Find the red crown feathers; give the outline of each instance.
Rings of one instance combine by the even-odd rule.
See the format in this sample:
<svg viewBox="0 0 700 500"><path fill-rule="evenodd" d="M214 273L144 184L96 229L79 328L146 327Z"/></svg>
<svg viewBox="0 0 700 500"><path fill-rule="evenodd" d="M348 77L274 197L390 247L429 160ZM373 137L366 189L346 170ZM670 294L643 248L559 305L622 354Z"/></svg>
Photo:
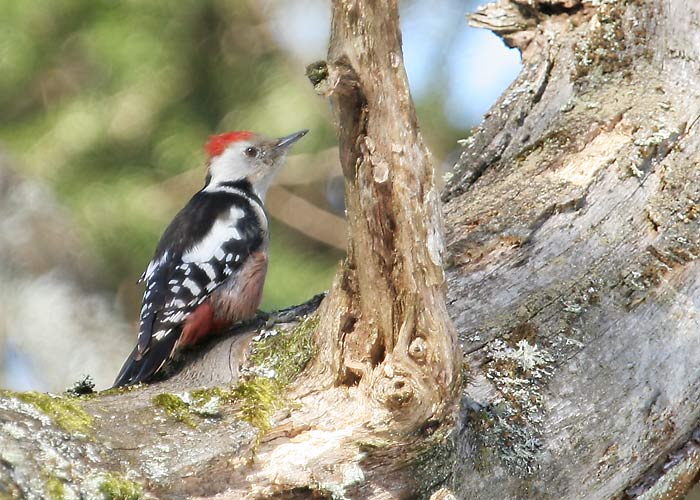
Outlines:
<svg viewBox="0 0 700 500"><path fill-rule="evenodd" d="M211 158L219 155L232 143L249 139L253 137L253 133L248 131L234 131L210 136L205 146L205 148Z"/></svg>

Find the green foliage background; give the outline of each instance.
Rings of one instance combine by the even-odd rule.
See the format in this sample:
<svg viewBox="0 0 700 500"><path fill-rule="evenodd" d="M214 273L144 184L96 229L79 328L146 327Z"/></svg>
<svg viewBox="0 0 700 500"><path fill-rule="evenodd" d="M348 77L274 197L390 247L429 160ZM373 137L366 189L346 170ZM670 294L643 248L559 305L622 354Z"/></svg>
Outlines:
<svg viewBox="0 0 700 500"><path fill-rule="evenodd" d="M303 73L310 60L298 60L276 42L267 19L277 4L235 0L151 0L145 1L25 0L0 2L0 147L12 156L23 173L43 180L55 190L63 204L68 206L85 238L100 260L104 272L98 279L102 286L120 288L127 311L135 313L140 291L133 283L147 263L165 225L200 185L191 185L185 190L173 188L170 180L194 168L203 168L205 157L201 146L209 134L244 128L276 136L304 128L313 130L294 150L298 153L312 153L334 146L335 138L326 102L314 94ZM279 222L273 225L271 264L263 308L280 307L304 300L329 285L340 252L309 240ZM440 158L459 136L449 127L432 97L418 106L433 150Z"/></svg>

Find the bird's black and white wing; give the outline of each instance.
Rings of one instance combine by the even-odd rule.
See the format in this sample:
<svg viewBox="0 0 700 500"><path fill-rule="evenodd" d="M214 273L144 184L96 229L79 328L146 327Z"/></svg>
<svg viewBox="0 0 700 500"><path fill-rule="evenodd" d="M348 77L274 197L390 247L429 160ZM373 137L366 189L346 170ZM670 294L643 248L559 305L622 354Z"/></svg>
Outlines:
<svg viewBox="0 0 700 500"><path fill-rule="evenodd" d="M187 318L220 286L228 279L235 279L236 273L250 255L263 245L267 231L266 217L259 200L247 190L231 189L210 192L203 190L196 194L174 219L162 237L154 258L140 279L146 284L141 311L137 344L115 381L115 386L133 384L147 379L157 372L172 355Z"/></svg>

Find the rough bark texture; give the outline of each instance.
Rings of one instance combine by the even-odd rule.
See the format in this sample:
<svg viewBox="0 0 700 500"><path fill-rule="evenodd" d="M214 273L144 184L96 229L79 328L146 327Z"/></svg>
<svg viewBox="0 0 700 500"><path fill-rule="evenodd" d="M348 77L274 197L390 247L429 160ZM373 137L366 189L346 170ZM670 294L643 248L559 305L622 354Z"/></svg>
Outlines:
<svg viewBox="0 0 700 500"><path fill-rule="evenodd" d="M649 0L610 2L499 2L471 17L473 23L492 28L523 53L523 71L471 137L444 194L449 258L449 306L473 372L465 404L466 422L456 489L460 498L605 498L643 493L639 478L654 482L653 467L690 437L700 417L700 377L697 372L700 294L699 272L700 132L700 5L694 2ZM685 473L691 481L700 466L696 457Z"/></svg>
<svg viewBox="0 0 700 500"><path fill-rule="evenodd" d="M700 468L696 428L700 414L699 354L700 256L700 5L680 0L617 1L503 0L471 17L472 23L492 29L522 51L524 70L471 136L443 194L447 250L448 304L470 368L455 431L450 402L460 386L452 332L441 297L440 224L430 165L418 133L402 66L394 2L336 0L329 60L309 68L317 90L330 97L338 120L341 158L346 179L350 248L330 293L314 316L286 333L280 331L301 310L288 312L266 329L279 332L250 341L257 325L198 350L180 373L166 382L120 394L46 401L39 395L6 394L0 401L0 486L41 499L53 489L90 495L113 488L134 488L124 475L160 498L421 498L434 492L434 498L679 498L694 481ZM252 365L237 388L197 393L191 388L236 382L244 353L251 350ZM315 331L315 348L307 341Z"/></svg>
<svg viewBox="0 0 700 500"><path fill-rule="evenodd" d="M320 329L327 333L315 375L324 372L330 385L357 386L360 392L369 394L381 405L398 411L386 416L394 420L391 432L414 431L433 418L440 420L452 411L451 403L458 389L459 369L457 346L444 302L443 239L438 196L434 183L431 159L420 135L403 65L396 2L339 1L334 4L329 61L310 65L309 73L317 91L330 97L338 126L341 163L346 182L346 201L349 231L348 255L339 272L323 310Z"/></svg>

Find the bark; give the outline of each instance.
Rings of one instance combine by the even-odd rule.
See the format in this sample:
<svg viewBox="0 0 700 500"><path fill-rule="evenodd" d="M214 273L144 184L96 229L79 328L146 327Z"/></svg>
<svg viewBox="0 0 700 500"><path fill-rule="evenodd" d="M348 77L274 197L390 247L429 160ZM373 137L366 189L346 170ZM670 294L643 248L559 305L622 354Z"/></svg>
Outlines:
<svg viewBox="0 0 700 500"><path fill-rule="evenodd" d="M317 91L329 96L337 120L348 210L349 248L332 288L314 316L295 328L293 318L309 314L316 304L284 313L264 326L251 324L190 354L171 380L122 393L46 401L39 395L6 395L0 401L0 482L6 490L44 498L52 487L86 494L134 486L124 476L159 498L423 498L593 498L679 498L700 471L697 437L700 385L694 362L698 357L700 221L700 90L700 6L678 0L608 2L503 0L470 17L472 23L492 29L523 53L523 71L469 139L443 194L446 244L447 309L442 297L441 226L430 161L419 135L402 65L395 1L337 0L334 4L329 60L309 68ZM454 332L445 311L451 315L469 365L465 388L460 384ZM237 383L233 389L193 393L195 387ZM312 331L315 348L299 349ZM453 403L462 395L457 419Z"/></svg>
<svg viewBox="0 0 700 500"><path fill-rule="evenodd" d="M682 465L665 473L692 483L700 465L696 453L673 452L691 438L699 418L700 381L696 369L700 296L698 211L700 199L698 62L700 5L677 1L581 2L539 2L539 6L519 2L501 2L471 17L474 24L491 27L522 52L524 69L471 138L444 193L449 259L449 306L472 369L465 430L456 488L460 498L604 498L640 494L657 479L654 466ZM650 498L675 498L684 490L681 486L674 494L649 493Z"/></svg>

